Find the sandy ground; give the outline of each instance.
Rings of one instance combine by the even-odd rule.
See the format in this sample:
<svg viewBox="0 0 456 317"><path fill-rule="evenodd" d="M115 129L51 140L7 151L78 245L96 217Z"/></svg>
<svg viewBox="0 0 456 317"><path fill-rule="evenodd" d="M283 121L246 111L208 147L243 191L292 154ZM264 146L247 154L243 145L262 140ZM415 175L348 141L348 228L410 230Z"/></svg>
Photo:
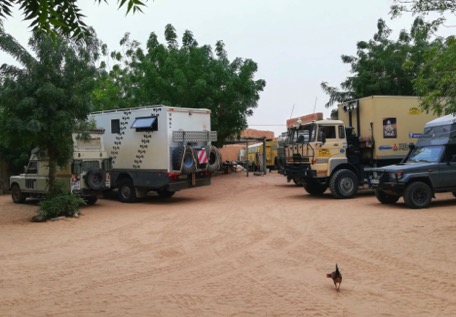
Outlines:
<svg viewBox="0 0 456 317"><path fill-rule="evenodd" d="M94 206L84 208L81 218L42 223L29 222L37 208L36 204L14 205L8 195L0 196L0 316L361 316L456 316L456 199L450 194L439 194L429 209L413 210L406 208L401 200L394 206L382 206L371 193L363 193L353 200L335 200L328 194L320 198L309 197L302 188L287 184L283 176L273 173L260 177L241 173L215 176L211 186L178 192L170 201L160 201L155 196L136 204L123 204L114 200L102 199ZM325 275L333 270L337 261L344 277L339 293Z"/></svg>

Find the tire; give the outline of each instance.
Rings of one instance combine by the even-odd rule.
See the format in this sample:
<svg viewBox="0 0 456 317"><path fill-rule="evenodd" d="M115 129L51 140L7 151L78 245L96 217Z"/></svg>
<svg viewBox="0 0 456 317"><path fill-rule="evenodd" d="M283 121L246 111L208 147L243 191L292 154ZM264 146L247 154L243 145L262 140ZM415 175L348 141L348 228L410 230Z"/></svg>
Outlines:
<svg viewBox="0 0 456 317"><path fill-rule="evenodd" d="M105 181L104 171L101 169L91 169L86 173L85 177L85 181L88 187L94 190L99 190L103 188Z"/></svg>
<svg viewBox="0 0 456 317"><path fill-rule="evenodd" d="M95 196L88 196L90 197L85 197L84 200L87 206L88 205L93 205L97 202L98 198Z"/></svg>
<svg viewBox="0 0 456 317"><path fill-rule="evenodd" d="M119 183L118 190L118 198L121 202L126 203L132 203L137 201L136 192L135 188L131 179L127 178L126 179L122 179Z"/></svg>
<svg viewBox="0 0 456 317"><path fill-rule="evenodd" d="M218 150L215 146L211 145L206 148L206 151L208 154L207 171L212 172L219 170L220 166L220 161L219 159L220 155Z"/></svg>
<svg viewBox="0 0 456 317"><path fill-rule="evenodd" d="M159 197L164 199L172 197L175 193L175 191L170 191L166 189L161 189L157 191L157 193Z"/></svg>
<svg viewBox="0 0 456 317"><path fill-rule="evenodd" d="M433 194L431 188L427 184L423 182L418 181L410 184L405 188L404 195L404 202L409 208L416 209L424 208L428 207L431 201Z"/></svg>
<svg viewBox="0 0 456 317"><path fill-rule="evenodd" d="M312 181L314 182L304 183L304 185L303 185L306 192L311 195L314 196L322 195L327 189L329 187L325 184L321 184L321 183L317 181Z"/></svg>
<svg viewBox="0 0 456 317"><path fill-rule="evenodd" d="M350 170L344 169L336 171L330 180L330 185L329 185L331 192L336 198L341 199L353 198L357 192L359 183L356 174Z"/></svg>
<svg viewBox="0 0 456 317"><path fill-rule="evenodd" d="M23 193L22 192L18 184L13 184L11 188L11 193L12 199L14 203L20 204L25 202L27 196Z"/></svg>
<svg viewBox="0 0 456 317"><path fill-rule="evenodd" d="M285 167L284 166L283 158L279 156L276 156L275 159L275 166L276 170L281 170Z"/></svg>
<svg viewBox="0 0 456 317"><path fill-rule="evenodd" d="M173 169L181 171L184 174L188 174L194 172L196 169L196 163L195 154L193 148L189 146L184 147L178 147L173 150L172 159Z"/></svg>
<svg viewBox="0 0 456 317"><path fill-rule="evenodd" d="M387 194L381 190L375 190L375 194L379 202L383 204L394 204L399 200L400 196L393 195Z"/></svg>

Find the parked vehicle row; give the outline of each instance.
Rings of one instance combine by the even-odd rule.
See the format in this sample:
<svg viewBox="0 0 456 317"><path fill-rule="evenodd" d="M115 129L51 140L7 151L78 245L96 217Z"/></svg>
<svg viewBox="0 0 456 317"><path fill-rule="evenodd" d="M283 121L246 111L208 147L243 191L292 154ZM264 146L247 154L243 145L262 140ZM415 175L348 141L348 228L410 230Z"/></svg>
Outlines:
<svg viewBox="0 0 456 317"><path fill-rule="evenodd" d="M218 149L210 143L217 140L217 132L211 131L210 110L159 106L110 110L92 113L89 117L103 133L92 134L89 139L79 138L76 132L73 137L73 158L67 167L58 171L58 179L67 183L71 192L81 196L89 203L95 203L98 197L103 191L117 189L119 200L123 202L133 202L142 197L146 196L148 192L154 191L161 197L170 197L177 191L194 187L210 185L212 173L219 169L220 157ZM37 148L32 154L28 165L23 174L9 178L13 202L22 204L27 197L39 197L48 193L48 158Z"/></svg>
<svg viewBox="0 0 456 317"><path fill-rule="evenodd" d="M328 188L336 198L351 198L355 196L359 188L370 188L375 190L376 196L381 203L388 204L396 203L401 196L409 208L422 208L427 207L435 193L444 191L456 193L456 130L453 116L438 118L434 115L420 112L417 97L401 97L374 96L351 101L338 106L339 120L313 120L307 123L300 120L288 128L283 171L288 180L303 186L306 192L311 195L322 195Z"/></svg>

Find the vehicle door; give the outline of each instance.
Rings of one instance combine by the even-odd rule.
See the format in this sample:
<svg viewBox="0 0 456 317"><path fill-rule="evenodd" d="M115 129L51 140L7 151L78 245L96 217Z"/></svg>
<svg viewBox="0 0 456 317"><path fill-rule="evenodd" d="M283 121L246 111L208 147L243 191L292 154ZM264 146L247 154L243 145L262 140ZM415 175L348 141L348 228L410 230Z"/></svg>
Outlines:
<svg viewBox="0 0 456 317"><path fill-rule="evenodd" d="M439 176L438 187L442 189L447 189L456 188L456 145L451 144L446 146L444 154L441 159L439 163Z"/></svg>
<svg viewBox="0 0 456 317"><path fill-rule="evenodd" d="M337 125L331 125L325 126L323 125L319 127L319 134L317 140L321 142L321 146L316 149L316 154L317 160L327 159L326 161L330 158L336 156L341 156L341 148L345 139L345 135L339 137L337 130L340 130Z"/></svg>

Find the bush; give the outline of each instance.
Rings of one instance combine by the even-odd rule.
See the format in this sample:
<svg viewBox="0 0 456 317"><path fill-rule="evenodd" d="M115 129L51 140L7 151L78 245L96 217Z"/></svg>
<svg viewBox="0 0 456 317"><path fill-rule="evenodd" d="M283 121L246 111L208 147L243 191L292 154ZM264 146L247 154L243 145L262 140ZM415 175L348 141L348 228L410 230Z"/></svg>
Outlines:
<svg viewBox="0 0 456 317"><path fill-rule="evenodd" d="M34 221L43 221L54 218L62 216L67 217L74 217L79 215L79 211L81 206L86 205L83 199L68 192L66 184L60 183L53 188L39 204L38 215L33 218Z"/></svg>

